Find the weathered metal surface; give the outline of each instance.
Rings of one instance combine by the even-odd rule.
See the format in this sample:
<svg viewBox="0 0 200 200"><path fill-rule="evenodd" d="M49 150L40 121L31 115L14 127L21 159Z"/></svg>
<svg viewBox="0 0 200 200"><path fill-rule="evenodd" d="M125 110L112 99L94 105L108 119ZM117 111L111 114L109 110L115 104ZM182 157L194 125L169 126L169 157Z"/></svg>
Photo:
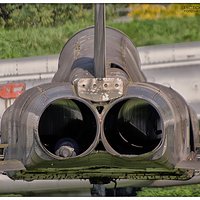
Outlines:
<svg viewBox="0 0 200 200"><path fill-rule="evenodd" d="M107 110L102 124L103 125L101 134L102 140L107 151L114 155L123 156L136 156L144 153L141 147L133 146L127 143L119 136L120 127L120 115L124 117L125 120L121 126L124 127L126 122L134 123L140 129L144 129L147 134L153 134L152 129L148 128L148 123L153 124L153 115L145 120L145 116L142 117L142 113L145 109L145 103L140 104L136 101L146 100L144 101L153 107L158 114L156 129L153 131L159 130L160 137L160 142L155 145L153 151L148 151L141 157L145 158L153 156L152 159L158 159L167 154L166 160L173 165L181 160L186 160L190 153L190 120L188 108L186 103L180 95L171 89L160 85L147 83L139 83L129 88L126 96L113 102ZM130 126L127 130L131 131L129 133L133 138L135 142L140 138L134 131L133 127ZM117 126L108 125L111 120ZM126 103L128 107L124 111L123 107ZM193 134L198 136L198 131ZM129 101L133 101L129 105L127 104ZM148 112L154 113L148 108ZM143 141L145 145L145 137ZM150 143L150 138L148 140Z"/></svg>
<svg viewBox="0 0 200 200"><path fill-rule="evenodd" d="M59 57L58 70L55 75L52 81L55 82L66 82L71 81L71 75L74 70L81 69L87 70L88 75L82 78L87 78L87 76L94 76L94 28L92 27L83 30L75 34L65 45ZM128 76L131 81L140 81L144 82L146 80L140 68L140 62L138 53L133 43L121 32L115 29L110 28L106 27L106 69L105 74L109 68L118 68L123 69Z"/></svg>
<svg viewBox="0 0 200 200"><path fill-rule="evenodd" d="M23 164L18 160L3 160L5 161L0 161L0 172L16 171L25 170L25 168Z"/></svg>
<svg viewBox="0 0 200 200"><path fill-rule="evenodd" d="M142 47L137 48L140 56L141 62L141 68L147 78L148 81L162 84L166 86L169 86L174 89L182 95L190 106L194 109L200 119L200 99L198 98L200 95L199 84L200 62L199 58L200 46L200 42L190 42L188 43L183 43L170 45L157 45ZM5 84L9 82L16 82L14 83L23 82L26 84L26 89L45 83L50 82L55 73L58 68L58 54L53 56L34 57L28 58L12 59L4 60L0 60L0 80L1 84ZM0 99L0 119L1 121L2 115L7 108L12 105L15 99L7 99L9 100ZM153 56L158 53L162 54L158 56ZM170 51L173 47L174 51Z"/></svg>
<svg viewBox="0 0 200 200"><path fill-rule="evenodd" d="M193 162L196 158L198 144L194 141L199 138L199 131L197 127L198 122L195 114L180 95L169 87L153 83L147 83L140 66L140 61L137 49L134 45L123 33L111 28L104 28L103 7L99 5L96 10L96 17L102 17L95 26L83 30L74 35L65 45L60 55L57 71L51 83L37 86L28 90L19 96L11 107L4 113L1 125L2 142L10 144L5 153L5 161L16 159L25 166L27 170L8 172L9 176L15 179L33 180L38 179L85 179L100 180L125 179L158 180L162 179L171 180L183 180L191 178L195 172L191 166L191 169L181 167L177 168L178 164L189 160ZM151 56L147 53L143 56L153 63ZM178 62L175 58L169 62ZM158 62L162 61L159 56Z"/></svg>
<svg viewBox="0 0 200 200"><path fill-rule="evenodd" d="M199 172L200 168L200 162L199 161L195 161L185 160L187 161L182 161L177 164L176 167L180 169L189 169L198 170Z"/></svg>
<svg viewBox="0 0 200 200"><path fill-rule="evenodd" d="M101 79L95 78L91 79L87 78L89 79L79 79L79 80L77 84L77 93L79 97L92 101L97 102L104 102L119 98L120 97L124 94L124 90L125 84L124 84L122 79L118 78L105 78Z"/></svg>
<svg viewBox="0 0 200 200"><path fill-rule="evenodd" d="M46 84L33 88L22 94L8 110L4 114L2 122L2 143L6 141L10 144L4 159L17 159L23 162L25 166L31 166L43 160L50 160L55 159L62 160L62 158L56 155L52 148L56 145L56 141L63 138L71 137L78 140L82 148L77 156L83 156L91 152L98 142L97 138L99 137L99 124L95 114L95 110L85 101L75 96L72 91L71 86L61 83L56 83L52 84Z"/></svg>
<svg viewBox="0 0 200 200"><path fill-rule="evenodd" d="M151 180L168 179L187 179L192 177L193 173L187 170L174 169L176 163L187 158L190 152L189 135L189 121L188 108L182 98L172 90L163 86L145 83L139 83L129 88L127 92L127 96L112 103L109 109L116 103L126 99L135 98L140 98L144 99L158 111L160 118L159 127L162 131L162 136L159 143L155 147L155 149L151 149L138 155L134 155L134 150L130 154L114 151L113 142L111 145L109 141L117 142L117 135L113 135L108 141L107 135L102 133L99 139L100 128L98 124L102 124L103 129L112 133L112 129L118 128L118 122L106 117L109 112L102 112L103 122L101 123L97 113L89 104L75 96L70 88L64 84L54 83L40 86L29 90L18 98L10 109L6 113L2 123L2 141L11 144L6 155L6 159L11 159L16 158L23 161L27 170L26 172L20 172L15 174L15 179L45 179L50 178L54 179L63 178L93 178L97 177L124 178ZM87 114L89 122L87 132L81 132L82 139L77 141L78 145L82 144L83 136L88 141L86 133L93 135L87 147L83 152L73 158L64 158L56 155L51 149L52 146L48 144L50 138L53 136L52 140L58 140L54 134L54 128L52 123L57 117L63 123L59 116L59 107L66 110L70 115L72 119L82 119L76 108L78 104L71 103L63 104L63 102L55 102L55 109L56 113L47 112L48 109L56 99L66 99L83 101L93 112L89 113L88 110L82 110L82 114ZM99 142L100 139L108 152L95 150ZM65 131L69 133L65 137L72 137L77 132L70 132L70 128ZM53 121L46 122L46 111ZM47 135L43 133L43 128L40 130L40 124L47 130ZM76 123L75 125L81 131L83 128ZM124 115L131 115L126 112L132 110L128 108ZM91 114L97 121L92 122ZM51 125L51 130L44 127ZM96 132L92 132L94 124ZM60 126L57 121L55 128ZM16 126L10 125L13 121ZM16 134L20 131L20 137ZM118 156L113 156L108 153L110 153Z"/></svg>

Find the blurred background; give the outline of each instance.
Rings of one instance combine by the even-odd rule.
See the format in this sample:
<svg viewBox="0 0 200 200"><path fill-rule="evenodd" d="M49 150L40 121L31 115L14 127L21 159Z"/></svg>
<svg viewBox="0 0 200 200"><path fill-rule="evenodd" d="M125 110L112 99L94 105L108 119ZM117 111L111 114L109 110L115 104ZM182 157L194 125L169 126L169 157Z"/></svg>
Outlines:
<svg viewBox="0 0 200 200"><path fill-rule="evenodd" d="M36 56L58 54L61 50L68 39L76 32L93 24L94 13L92 4L0 4L0 59L14 58ZM164 44L184 42L200 41L200 4L106 4L106 15L107 25L119 29L129 36L136 46L141 46L157 44ZM188 186L173 187L159 188L142 188L135 190L137 196L200 196L200 185L192 185ZM66 196L66 193L48 194L48 196ZM85 192L80 191L79 196L90 195L89 191ZM46 194L40 194L40 196L46 196ZM69 194L67 195L74 196L74 194Z"/></svg>
<svg viewBox="0 0 200 200"><path fill-rule="evenodd" d="M81 29L93 25L93 18L94 13L92 4L0 4L0 59L44 55L58 54L67 40L76 32ZM196 41L200 41L200 4L106 4L106 13L107 25L114 27L122 31L130 37L136 46L140 46L156 44L163 44Z"/></svg>

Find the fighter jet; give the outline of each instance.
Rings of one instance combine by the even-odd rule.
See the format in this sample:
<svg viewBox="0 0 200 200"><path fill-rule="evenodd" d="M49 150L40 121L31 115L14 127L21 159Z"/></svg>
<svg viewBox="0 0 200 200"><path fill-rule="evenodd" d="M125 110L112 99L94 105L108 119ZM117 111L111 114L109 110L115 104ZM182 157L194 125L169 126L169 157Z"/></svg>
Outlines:
<svg viewBox="0 0 200 200"><path fill-rule="evenodd" d="M197 115L180 94L171 88L159 84L147 82L146 78L141 69L138 51L130 39L121 32L105 25L105 12L104 4L95 4L95 25L82 30L74 35L65 45L60 54L57 72L50 83L39 85L25 91L15 101L3 114L1 122L1 149L3 149L3 155L0 162L0 171L2 171L13 180L58 180L79 179L89 180L91 184L99 185L122 179L151 181L158 180L188 180L195 176L200 168L198 159L199 143L199 128Z"/></svg>

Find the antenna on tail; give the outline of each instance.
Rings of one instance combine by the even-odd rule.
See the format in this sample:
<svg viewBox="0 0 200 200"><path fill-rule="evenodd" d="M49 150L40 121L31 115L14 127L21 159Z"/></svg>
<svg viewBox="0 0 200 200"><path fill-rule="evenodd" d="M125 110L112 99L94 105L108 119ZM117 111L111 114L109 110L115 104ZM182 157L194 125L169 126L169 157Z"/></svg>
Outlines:
<svg viewBox="0 0 200 200"><path fill-rule="evenodd" d="M95 77L98 78L104 78L105 76L105 66L106 54L105 56L106 51L106 47L105 26L105 5L103 4L95 4L95 20L94 39L94 63Z"/></svg>

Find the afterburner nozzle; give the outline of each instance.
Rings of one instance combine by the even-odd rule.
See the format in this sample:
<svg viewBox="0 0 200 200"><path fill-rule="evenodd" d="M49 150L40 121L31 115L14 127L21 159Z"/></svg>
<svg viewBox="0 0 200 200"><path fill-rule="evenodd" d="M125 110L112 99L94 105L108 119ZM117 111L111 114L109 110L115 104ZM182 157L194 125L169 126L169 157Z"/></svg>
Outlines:
<svg viewBox="0 0 200 200"><path fill-rule="evenodd" d="M137 98L129 98L118 103L113 106L108 112L105 118L104 125L104 131L105 137L107 141L106 144L109 144L109 150L113 149L115 151L120 154L131 155L138 155L146 153L156 148L159 144L161 140L162 136L162 121L160 116L156 109L147 101L142 99ZM115 126L112 125L115 124Z"/></svg>
<svg viewBox="0 0 200 200"><path fill-rule="evenodd" d="M74 95L72 88L70 85L63 83L50 83L34 87L23 93L14 103L10 108L13 112L8 111L4 113L3 120L2 119L3 140L8 143L10 142L10 147L6 155L6 159L13 159L22 160L25 167L33 166L45 161L54 160L64 160L62 159L87 155L95 148L98 142L100 131L98 120L96 113L97 111L86 101ZM19 138L16 141L15 138Z"/></svg>
<svg viewBox="0 0 200 200"><path fill-rule="evenodd" d="M75 157L86 153L88 149L94 141L97 133L97 124L96 120L95 115L89 107L85 104L77 99L69 98L58 99L58 100L54 101L45 108L39 120L39 125L38 130L39 136L39 140L42 146L51 153L57 156L64 158L71 157Z"/></svg>
<svg viewBox="0 0 200 200"><path fill-rule="evenodd" d="M196 135L193 124L197 124L192 117L190 120L189 110L188 106L182 96L172 89L158 84L150 83L136 83L128 88L126 95L111 103L107 110L105 112L103 121L101 137L105 148L108 152L114 155L133 157L145 154L149 156L153 156L156 160L166 153L167 160L173 163L181 158L186 159L188 155L188 149L194 149L193 146L194 141L190 135ZM192 133L189 132L193 129Z"/></svg>

